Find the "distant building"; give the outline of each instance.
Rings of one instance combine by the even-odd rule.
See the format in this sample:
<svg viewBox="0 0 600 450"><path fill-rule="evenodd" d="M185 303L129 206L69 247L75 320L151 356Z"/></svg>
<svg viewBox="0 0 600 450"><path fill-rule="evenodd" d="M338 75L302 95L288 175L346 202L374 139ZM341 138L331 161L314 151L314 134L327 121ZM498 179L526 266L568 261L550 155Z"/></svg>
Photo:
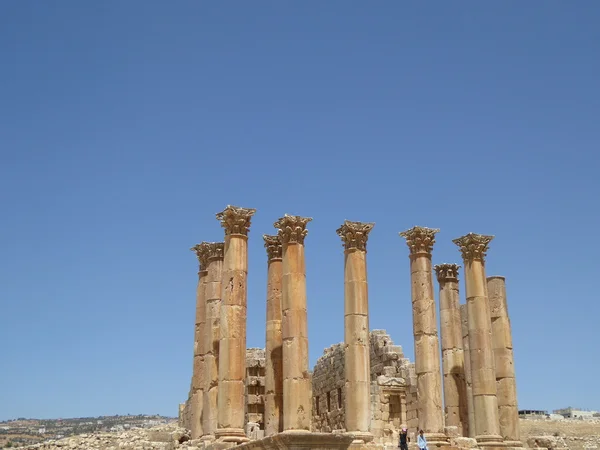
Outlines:
<svg viewBox="0 0 600 450"><path fill-rule="evenodd" d="M40 429L39 427L38 434L44 434L46 433L46 429L45 427L41 427Z"/></svg>
<svg viewBox="0 0 600 450"><path fill-rule="evenodd" d="M546 418L549 416L546 410L519 410L518 413L519 413L519 417L526 418Z"/></svg>
<svg viewBox="0 0 600 450"><path fill-rule="evenodd" d="M577 419L585 420L594 418L598 416L598 411L584 410L569 407L566 408L554 410L554 414L558 414L566 418Z"/></svg>

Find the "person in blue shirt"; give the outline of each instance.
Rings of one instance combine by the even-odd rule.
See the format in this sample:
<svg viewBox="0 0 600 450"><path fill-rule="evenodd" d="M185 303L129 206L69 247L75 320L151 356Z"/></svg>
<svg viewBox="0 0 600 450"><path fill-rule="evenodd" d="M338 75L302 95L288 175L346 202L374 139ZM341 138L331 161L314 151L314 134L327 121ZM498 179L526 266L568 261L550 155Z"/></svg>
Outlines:
<svg viewBox="0 0 600 450"><path fill-rule="evenodd" d="M427 443L427 441L425 437L424 432L423 430L420 430L417 442L418 446L420 450L428 450Z"/></svg>

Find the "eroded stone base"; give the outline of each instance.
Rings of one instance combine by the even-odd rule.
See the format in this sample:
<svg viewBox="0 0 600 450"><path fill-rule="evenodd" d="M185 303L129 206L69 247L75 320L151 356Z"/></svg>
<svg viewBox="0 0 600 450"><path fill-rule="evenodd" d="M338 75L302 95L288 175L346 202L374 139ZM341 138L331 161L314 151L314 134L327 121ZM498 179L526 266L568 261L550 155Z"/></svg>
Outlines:
<svg viewBox="0 0 600 450"><path fill-rule="evenodd" d="M293 450L307 449L320 450L348 450L354 438L350 435L325 433L313 433L305 431L297 431L299 432L288 433L284 432L255 441L249 442L236 447L241 450L256 450L260 449L269 450L280 450L284 449Z"/></svg>

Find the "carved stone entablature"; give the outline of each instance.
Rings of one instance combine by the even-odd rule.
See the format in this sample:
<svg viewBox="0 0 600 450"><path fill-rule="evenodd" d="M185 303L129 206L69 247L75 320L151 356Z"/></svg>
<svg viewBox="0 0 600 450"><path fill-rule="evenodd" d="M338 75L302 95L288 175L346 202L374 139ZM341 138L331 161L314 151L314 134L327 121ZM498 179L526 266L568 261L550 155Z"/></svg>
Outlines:
<svg viewBox="0 0 600 450"><path fill-rule="evenodd" d="M384 387L391 388L401 388L406 387L406 382L404 378L398 377L388 377L383 375L377 376L377 384Z"/></svg>
<svg viewBox="0 0 600 450"><path fill-rule="evenodd" d="M281 260L282 258L282 246L281 239L279 235L263 235L264 243L267 253L268 257L268 261Z"/></svg>
<svg viewBox="0 0 600 450"><path fill-rule="evenodd" d="M472 233L469 233L452 241L454 243L458 246L465 262L470 262L476 260L485 261L485 257L489 247L489 243L493 240L494 236L490 235L484 235Z"/></svg>
<svg viewBox="0 0 600 450"><path fill-rule="evenodd" d="M336 232L341 238L344 246L346 250L355 249L366 251L366 247L368 238L368 235L373 228L375 224L371 223L354 222L346 220L344 223Z"/></svg>
<svg viewBox="0 0 600 450"><path fill-rule="evenodd" d="M405 238L411 254L412 255L424 254L431 255L432 250L435 242L435 234L441 230L424 227L416 226L415 227L400 233L400 236Z"/></svg>
<svg viewBox="0 0 600 450"><path fill-rule="evenodd" d="M274 227L278 229L278 234L281 240L282 244L303 244L305 238L308 233L306 226L308 222L312 221L312 218L297 216L286 215L285 215L274 223Z"/></svg>
<svg viewBox="0 0 600 450"><path fill-rule="evenodd" d="M195 253L198 259L199 265L199 271L201 272L207 270L208 260L208 253L204 242L196 245L189 249Z"/></svg>
<svg viewBox="0 0 600 450"><path fill-rule="evenodd" d="M448 281L458 281L458 271L461 266L457 264L451 263L442 263L444 264L435 265L434 269L436 273L438 282L440 283Z"/></svg>
<svg viewBox="0 0 600 450"><path fill-rule="evenodd" d="M238 207L229 205L221 212L216 214L216 218L221 222L221 226L225 229L225 235L242 235L247 236L251 225L251 217L255 214L256 209Z"/></svg>

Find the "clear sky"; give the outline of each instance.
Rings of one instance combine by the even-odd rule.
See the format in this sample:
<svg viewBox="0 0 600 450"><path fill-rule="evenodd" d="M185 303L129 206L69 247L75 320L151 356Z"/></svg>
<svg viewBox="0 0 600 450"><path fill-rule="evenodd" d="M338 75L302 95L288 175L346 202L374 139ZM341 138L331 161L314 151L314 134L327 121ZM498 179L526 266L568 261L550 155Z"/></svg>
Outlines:
<svg viewBox="0 0 600 450"><path fill-rule="evenodd" d="M600 410L600 391L597 387L600 331L598 288L600 93L600 3L594 1L496 2L319 2L79 1L0 1L0 363L0 420L21 417L63 417L137 413L177 415L177 404L186 400L191 378L197 260L189 248L197 242L223 240L223 231L214 216L228 204L257 208L249 237L248 347L264 346L266 257L261 235L274 233L273 222L285 213L313 216L306 242L308 305L311 367L326 346L343 341L343 247L335 231L344 219L377 222L368 244L371 329L385 329L413 360L408 248L397 233L415 225L440 228L432 262L462 262L452 239L471 231L495 236L487 258L487 274L506 276L515 351L519 404L521 408L552 409L569 405Z"/></svg>

